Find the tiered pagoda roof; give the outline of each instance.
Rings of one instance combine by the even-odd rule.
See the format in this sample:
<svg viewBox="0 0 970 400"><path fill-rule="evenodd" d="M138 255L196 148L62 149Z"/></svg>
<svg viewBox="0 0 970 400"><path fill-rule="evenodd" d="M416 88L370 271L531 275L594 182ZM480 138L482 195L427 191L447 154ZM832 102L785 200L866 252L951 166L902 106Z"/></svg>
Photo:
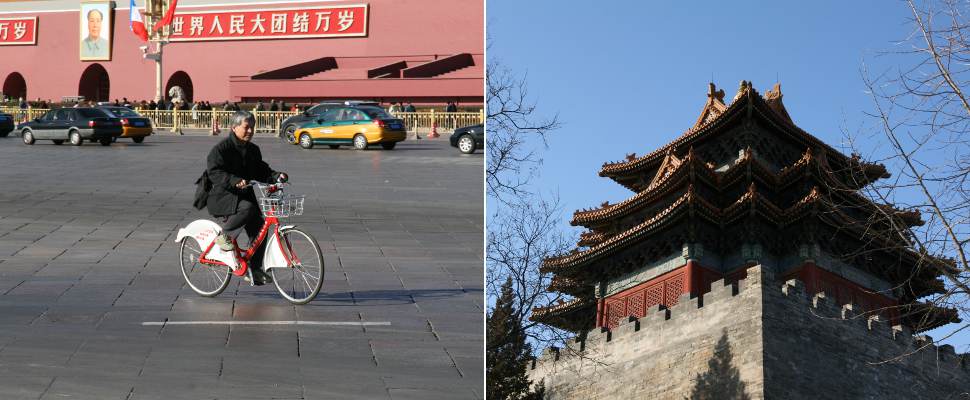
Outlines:
<svg viewBox="0 0 970 400"><path fill-rule="evenodd" d="M815 243L847 263L891 284L902 309L911 311L902 319L923 330L957 320L955 310L941 309L917 302L920 297L944 292L940 269L949 265L916 249L891 226L917 226L923 223L917 211L899 210L890 205L876 204L859 194L858 190L878 179L890 177L883 165L863 162L857 155L846 156L796 126L784 106L779 84L763 96L744 80L730 105L723 103L724 91L710 85L705 105L693 126L672 142L644 156L628 155L626 160L604 164L598 175L608 177L636 193L627 200L575 212L571 224L586 228L573 252L545 259L541 270L555 274L549 290L572 295L572 301L533 310L533 319L573 331L589 329L596 303L593 290L596 283L618 277L677 251L683 243L700 243L716 252L730 253L745 243L762 243L772 255L797 254L799 244Z"/></svg>

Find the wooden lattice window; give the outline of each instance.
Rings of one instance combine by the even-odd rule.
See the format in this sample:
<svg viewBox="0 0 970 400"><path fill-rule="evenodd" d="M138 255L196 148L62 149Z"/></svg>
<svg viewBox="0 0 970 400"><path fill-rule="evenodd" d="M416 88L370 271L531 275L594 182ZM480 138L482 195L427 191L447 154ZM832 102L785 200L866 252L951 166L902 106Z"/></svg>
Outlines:
<svg viewBox="0 0 970 400"><path fill-rule="evenodd" d="M641 318L645 315L644 298L644 291L638 291L630 296L627 300L627 308L628 314L637 318Z"/></svg>
<svg viewBox="0 0 970 400"><path fill-rule="evenodd" d="M664 285L660 283L647 288L645 291L645 308L649 308L659 304L663 304L664 289Z"/></svg>
<svg viewBox="0 0 970 400"><path fill-rule="evenodd" d="M606 326L611 329L618 326L619 322L624 316L625 312L624 307L624 299L618 299L620 300L608 301L606 305L606 315L607 317Z"/></svg>
<svg viewBox="0 0 970 400"><path fill-rule="evenodd" d="M681 294L684 293L684 274L678 274L665 281L664 285L665 287L665 306L670 307L676 305Z"/></svg>

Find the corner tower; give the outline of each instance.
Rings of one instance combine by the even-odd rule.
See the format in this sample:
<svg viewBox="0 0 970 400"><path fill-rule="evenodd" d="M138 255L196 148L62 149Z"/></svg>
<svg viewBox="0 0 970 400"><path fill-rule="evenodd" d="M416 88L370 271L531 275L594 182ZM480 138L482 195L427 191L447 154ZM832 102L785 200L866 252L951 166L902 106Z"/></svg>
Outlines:
<svg viewBox="0 0 970 400"><path fill-rule="evenodd" d="M950 265L918 250L893 227L922 225L919 213L895 209L892 205L873 203L858 191L877 180L890 177L884 166L865 162L855 155L846 156L795 125L783 103L779 84L762 95L744 80L728 105L723 91L710 84L705 105L693 126L669 144L646 155L629 154L624 160L604 164L598 175L611 179L635 193L624 201L575 212L571 224L587 228L572 252L545 260L541 269L554 275L548 290L570 295L571 301L533 310L533 320L576 333L583 350L589 337L611 341L616 329L640 330L641 319L654 320L659 312L668 326L676 307L708 308L706 320L721 320L713 314L710 295L734 286L733 294L713 296L743 299L756 305L722 310L734 314L733 321L748 321L725 336L745 345L741 352L755 351L759 356L746 360L741 374L755 380L759 397L771 392L768 377L777 375L766 360L785 356L776 352L768 318L799 314L793 310L777 314L796 303L771 302L784 284L800 286L805 297L817 299L818 293L835 307L848 307L850 314L897 328L893 332L915 333L959 320L956 310L939 308L918 299L944 291L940 270ZM683 327L715 347L716 336L735 325L725 323ZM613 360L621 363L638 359L637 349L612 347ZM761 294L737 297L746 282ZM550 394L570 392L550 381ZM556 374L532 372L535 379L549 379ZM750 268L757 268L759 276L748 281ZM666 349L650 350L652 356L664 356ZM758 340L736 336L742 331ZM666 393L674 398L687 393Z"/></svg>

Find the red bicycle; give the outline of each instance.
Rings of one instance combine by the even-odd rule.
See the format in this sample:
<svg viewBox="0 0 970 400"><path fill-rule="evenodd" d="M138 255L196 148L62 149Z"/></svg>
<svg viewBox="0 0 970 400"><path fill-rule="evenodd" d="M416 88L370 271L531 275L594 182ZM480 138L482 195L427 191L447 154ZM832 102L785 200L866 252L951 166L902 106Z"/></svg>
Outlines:
<svg viewBox="0 0 970 400"><path fill-rule="evenodd" d="M282 225L280 219L303 214L304 196L284 195L283 184L267 184L254 182L250 185L257 193L257 198L265 221L256 239L248 249L241 249L233 238L234 251L224 251L215 244L215 239L222 231L217 223L206 219L197 220L179 230L176 239L180 244L180 263L182 274L192 290L204 297L215 297L228 287L230 276L248 276L252 285L251 261L256 249L266 241L266 250L263 255L262 270L271 276L276 287L282 296L293 304L307 304L320 292L324 277L324 263L318 243L312 236L292 225Z"/></svg>

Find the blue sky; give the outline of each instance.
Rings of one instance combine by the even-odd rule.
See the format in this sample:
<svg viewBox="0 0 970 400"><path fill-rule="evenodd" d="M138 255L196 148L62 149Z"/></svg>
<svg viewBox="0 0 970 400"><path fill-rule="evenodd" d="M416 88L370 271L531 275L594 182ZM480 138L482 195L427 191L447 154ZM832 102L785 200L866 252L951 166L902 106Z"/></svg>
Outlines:
<svg viewBox="0 0 970 400"><path fill-rule="evenodd" d="M864 61L875 72L899 64L901 59L878 55L882 52L899 49L895 43L910 34L907 18L911 15L903 2L875 1L756 2L752 1L708 2L685 8L681 2L618 2L614 3L490 0L487 13L490 61L497 60L516 71L527 74L530 93L544 116L559 115L564 127L550 135L543 163L534 182L538 190L559 195L564 209L562 228L577 232L567 221L575 209L622 201L633 194L611 180L596 176L603 162L620 160L628 153L646 154L677 137L694 123L705 102L708 81L726 91L726 99L733 97L741 80L749 80L761 94L780 81L785 105L797 125L838 149L843 145L843 128L853 133L874 122L862 112L873 108L859 73ZM970 333L959 333L948 341L962 351L970 350ZM953 327L929 333L938 339Z"/></svg>

